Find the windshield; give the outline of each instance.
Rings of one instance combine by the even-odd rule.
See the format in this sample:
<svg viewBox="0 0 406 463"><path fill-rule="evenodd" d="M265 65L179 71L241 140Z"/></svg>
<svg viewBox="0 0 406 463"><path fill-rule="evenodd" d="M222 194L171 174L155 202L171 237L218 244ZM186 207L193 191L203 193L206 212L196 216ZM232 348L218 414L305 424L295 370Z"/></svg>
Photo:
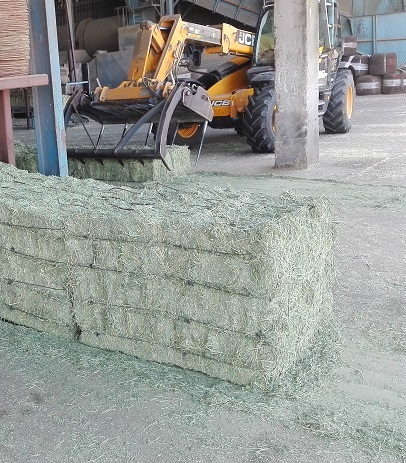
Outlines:
<svg viewBox="0 0 406 463"><path fill-rule="evenodd" d="M269 65L274 66L275 62L274 54L275 46L274 15L274 8L272 7L266 11L262 17L258 28L258 32L256 40L256 47L254 60L256 64L263 65ZM331 22L334 26L329 26L333 28L332 34L332 38L334 46L337 47L340 42L340 26L339 21L333 19L339 17L339 13L336 6L331 8L325 13L329 15L324 22L320 16L319 27L319 47L326 46L327 39L326 35L328 26L327 22Z"/></svg>
<svg viewBox="0 0 406 463"><path fill-rule="evenodd" d="M319 23L319 47L324 47L326 42L326 36L325 38L326 29L325 25L324 25L322 20L320 20Z"/></svg>
<svg viewBox="0 0 406 463"><path fill-rule="evenodd" d="M265 12L262 18L258 29L257 42L255 56L255 60L256 64L265 65L274 65L274 51L275 47L274 26L274 12L273 8Z"/></svg>

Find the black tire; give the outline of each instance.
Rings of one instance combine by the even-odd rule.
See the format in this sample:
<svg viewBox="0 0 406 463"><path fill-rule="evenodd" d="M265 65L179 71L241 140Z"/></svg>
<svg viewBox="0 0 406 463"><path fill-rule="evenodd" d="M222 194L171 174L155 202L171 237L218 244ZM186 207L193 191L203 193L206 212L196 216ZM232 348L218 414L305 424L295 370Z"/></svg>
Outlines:
<svg viewBox="0 0 406 463"><path fill-rule="evenodd" d="M275 90L273 86L267 86L260 89L256 88L254 95L249 97L249 102L245 110L243 122L244 133L247 138L247 142L251 147L254 152L271 153L275 152L275 123L276 101Z"/></svg>
<svg viewBox="0 0 406 463"><path fill-rule="evenodd" d="M351 71L348 70L344 71L339 71L336 76L333 86L330 100L326 111L323 117L323 124L326 132L334 134L343 133L347 133L351 128L351 121L353 110L353 106L355 94L355 89L353 77Z"/></svg>
<svg viewBox="0 0 406 463"><path fill-rule="evenodd" d="M244 127L243 128L243 124L240 120L234 127L235 132L240 136L245 136Z"/></svg>

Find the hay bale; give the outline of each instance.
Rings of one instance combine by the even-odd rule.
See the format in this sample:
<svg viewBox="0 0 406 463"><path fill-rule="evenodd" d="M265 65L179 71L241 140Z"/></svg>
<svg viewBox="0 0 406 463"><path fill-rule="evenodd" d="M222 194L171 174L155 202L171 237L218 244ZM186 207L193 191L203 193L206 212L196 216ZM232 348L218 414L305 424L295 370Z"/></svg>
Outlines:
<svg viewBox="0 0 406 463"><path fill-rule="evenodd" d="M263 388L264 382L260 372L237 366L230 367L230 365L221 363L215 360L188 352L184 352L154 343L131 339L114 336L108 334L83 331L80 338L83 343L90 346L108 350L118 351L147 360L174 365L187 369L203 372L211 376L223 379L239 385L251 385Z"/></svg>
<svg viewBox="0 0 406 463"><path fill-rule="evenodd" d="M0 294L0 304L30 316L16 319L37 329L43 328L55 332L64 328L86 344L126 352L142 358L194 369L238 383L272 390L316 350L328 333L332 315L331 287L333 274L332 255L334 236L331 206L325 199L305 198L286 193L278 197L231 190L200 184L192 178L175 178L170 181L148 183L134 188L71 178L55 178L26 173L7 165L0 165L0 200L0 227L7 232L0 239L0 279L4 284L11 280L14 288ZM41 308L36 307L43 296L45 302ZM12 316L5 308L3 317ZM39 319L53 324L37 323Z"/></svg>
<svg viewBox="0 0 406 463"><path fill-rule="evenodd" d="M67 339L76 340L78 336L77 328L70 324L66 326L52 320L46 319L30 313L16 309L13 307L9 306L0 300L0 320L8 321L16 324L32 328L38 331L45 332Z"/></svg>
<svg viewBox="0 0 406 463"><path fill-rule="evenodd" d="M165 159L171 170L168 171L160 159L134 160L127 160L123 161L110 159L99 160L93 159L68 159L68 171L70 176L81 179L92 179L110 182L143 182L155 180L161 180L170 177L183 175L190 170L190 150L185 146L167 146L167 154ZM16 166L20 169L33 173L38 172L38 167L36 147L18 141L14 144L16 160ZM135 149L138 147L131 147Z"/></svg>
<svg viewBox="0 0 406 463"><path fill-rule="evenodd" d="M97 330L87 325L85 330L101 333L105 332L113 336L142 341L151 343L188 353L199 355L209 358L221 363L255 369L262 369L263 358L271 359L273 346L254 336L247 336L236 331L217 328L214 324L204 324L182 317L178 317L162 312L153 312L149 310L129 308L122 312L123 317L116 324L107 320L107 329Z"/></svg>
<svg viewBox="0 0 406 463"><path fill-rule="evenodd" d="M69 175L82 179L91 178L104 181L113 182L143 182L163 179L173 176L182 175L189 171L190 167L190 153L188 147L172 146L168 146L165 160L171 169L169 172L160 159L147 160L126 160L122 162L110 159L101 160L89 159L84 160L78 159L69 159L68 162Z"/></svg>
<svg viewBox="0 0 406 463"><path fill-rule="evenodd" d="M18 111L26 113L26 111L29 111L33 106L32 91L31 87L26 89L14 89L10 91L10 101L13 112L18 112ZM27 96L27 101L26 99Z"/></svg>
<svg viewBox="0 0 406 463"><path fill-rule="evenodd" d="M25 170L31 173L35 173L38 172L37 150L35 146L24 143L19 141L14 141L14 147L16 159L16 166L20 169Z"/></svg>
<svg viewBox="0 0 406 463"><path fill-rule="evenodd" d="M62 325L68 326L71 322L71 304L68 292L64 289L56 289L17 281L9 279L4 288L3 301L10 307L17 308L23 312L28 313L32 315L48 321L52 321Z"/></svg>
<svg viewBox="0 0 406 463"><path fill-rule="evenodd" d="M35 259L42 259L50 261L63 261L66 255L66 243L64 233L59 229L44 229L39 227L34 229L28 228L20 223L18 225L12 218L16 216L15 211L9 218L9 223L0 223L0 245L13 252ZM2 213L3 221L6 216Z"/></svg>
<svg viewBox="0 0 406 463"><path fill-rule="evenodd" d="M2 254L2 265L0 269L0 277L7 278L14 281L21 281L32 285L36 285L59 290L63 290L66 284L67 272L66 273L67 265L65 262L51 261L31 257L20 253L12 249L11 250L5 249Z"/></svg>

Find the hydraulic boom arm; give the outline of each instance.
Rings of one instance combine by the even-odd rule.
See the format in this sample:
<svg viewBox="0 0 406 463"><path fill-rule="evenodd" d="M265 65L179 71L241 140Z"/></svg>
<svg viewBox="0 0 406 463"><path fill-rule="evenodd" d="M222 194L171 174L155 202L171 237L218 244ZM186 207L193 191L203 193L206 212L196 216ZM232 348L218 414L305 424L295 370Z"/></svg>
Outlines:
<svg viewBox="0 0 406 463"><path fill-rule="evenodd" d="M158 25L148 21L141 24L141 29L138 35L130 68L128 74L128 80L123 82L119 87L112 89L105 87L96 91L100 93L99 101L137 100L149 98L156 93L164 94L171 90L176 82L171 77L183 56L185 45L193 44L203 49L205 53L230 54L250 57L253 53L254 33L238 29L228 24L223 24L219 26L205 26L183 21L180 15L163 16Z"/></svg>

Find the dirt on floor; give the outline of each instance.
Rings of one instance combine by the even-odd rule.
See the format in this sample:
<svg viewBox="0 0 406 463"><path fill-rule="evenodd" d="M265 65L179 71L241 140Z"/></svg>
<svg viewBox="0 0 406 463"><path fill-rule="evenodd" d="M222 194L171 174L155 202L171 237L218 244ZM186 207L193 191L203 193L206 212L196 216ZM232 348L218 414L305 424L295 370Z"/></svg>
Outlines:
<svg viewBox="0 0 406 463"><path fill-rule="evenodd" d="M271 396L177 368L145 362L117 353L101 351L2 322L0 330L0 463L51 462L133 462L328 463L366 462L399 463L406 461L406 196L404 168L399 159L406 142L406 95L359 101L353 132L343 137L321 137L321 163L300 174L275 171L269 166L251 176L242 175L228 174L243 155L241 147L228 145L229 153L219 153L210 147L196 170L200 181L274 194L287 190L306 195L326 195L335 205L337 228L335 298L335 315L339 336L331 353L330 368L311 378L301 377L294 390ZM387 120L394 111L402 120L394 118L395 126L385 125L379 129L386 144L381 146L373 136L381 120ZM259 164L272 160L271 154L259 158ZM351 143L358 143L359 153L350 150ZM220 165L223 173L207 173ZM363 150L367 143L371 143L368 157Z"/></svg>

